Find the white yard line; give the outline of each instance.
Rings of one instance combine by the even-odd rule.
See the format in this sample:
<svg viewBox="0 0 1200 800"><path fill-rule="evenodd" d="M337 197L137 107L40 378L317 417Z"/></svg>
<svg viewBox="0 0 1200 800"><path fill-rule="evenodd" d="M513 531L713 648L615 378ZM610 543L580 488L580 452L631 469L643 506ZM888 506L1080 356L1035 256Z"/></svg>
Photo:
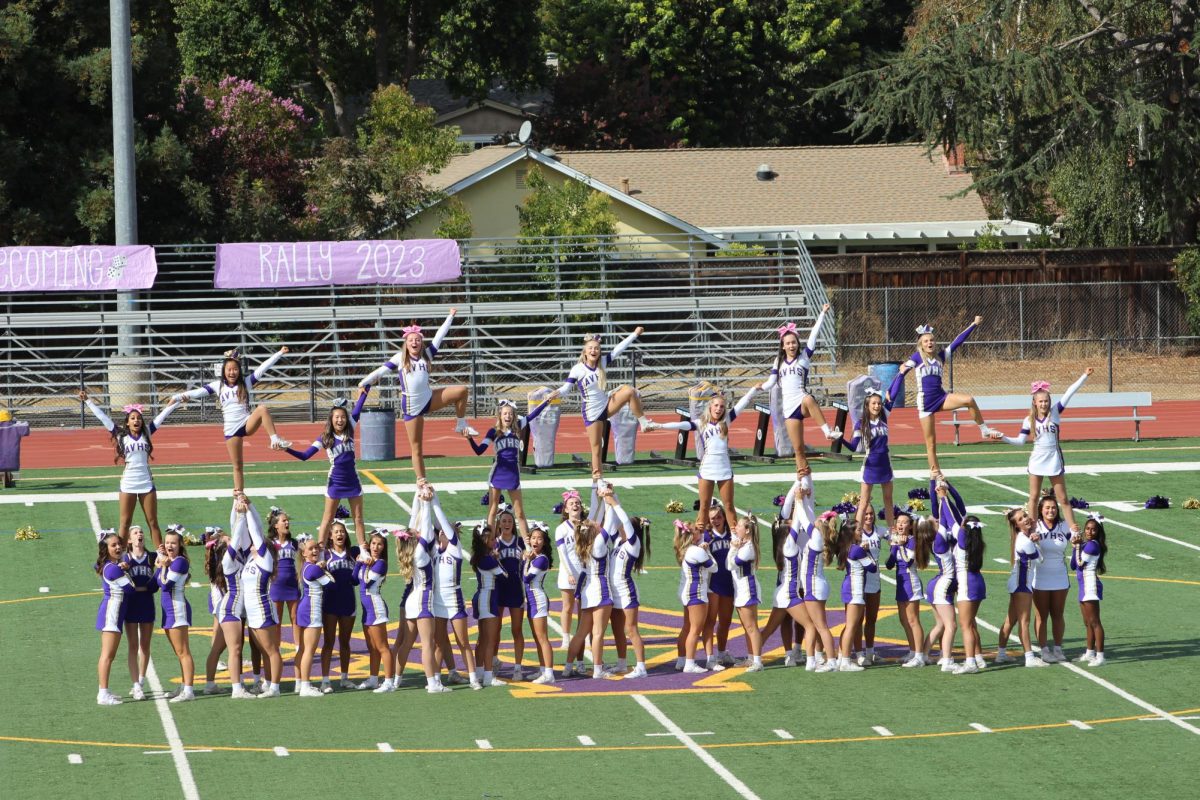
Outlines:
<svg viewBox="0 0 1200 800"><path fill-rule="evenodd" d="M631 698L653 717L668 731L720 777L745 800L761 800L758 796L710 753L702 747L646 697L640 694L632 694Z"/></svg>
<svg viewBox="0 0 1200 800"><path fill-rule="evenodd" d="M18 494L0 493L0 505L22 504L31 500L39 504L94 501L110 502L115 499L116 491L96 492ZM1115 474L1129 472L1143 472L1152 467L1161 473L1200 471L1200 462L1088 465L1099 474ZM1026 476L1026 466L943 470L949 478ZM278 497L301 496L325 496L325 486L262 487L257 492ZM581 474L577 481L566 485L562 479L522 479L522 489L562 489L565 485L590 490L590 479ZM792 484L795 473L758 473L739 476L739 480L749 484ZM621 483L636 487L681 485L678 476L621 477ZM159 490L159 501L186 499L204 499L212 496L212 489L190 489L186 490ZM840 481L859 482L859 470L847 471L821 471L814 474L818 485ZM439 491L479 491L479 481L460 481L437 483ZM928 483L927 470L897 470L894 480L912 480ZM365 494L387 494L376 485L363 486ZM394 489L402 493L415 491L415 484L401 484Z"/></svg>
<svg viewBox="0 0 1200 800"><path fill-rule="evenodd" d="M1169 537L1122 522L1107 516L1104 523L1114 525L1194 550L1200 551L1200 545L1194 544ZM1029 494L1022 490L975 475L975 479L986 484L1013 492L1027 498ZM1134 471L1137 465L1128 465L1127 471Z"/></svg>
<svg viewBox="0 0 1200 800"><path fill-rule="evenodd" d="M153 660L149 659L147 668L146 677L151 689L155 696L154 703L167 739L185 800L199 800L200 796L185 750L172 714L156 672ZM89 500L86 504L90 521L97 536L102 528L96 504Z"/></svg>
<svg viewBox="0 0 1200 800"><path fill-rule="evenodd" d="M890 737L894 735L889 729L883 726L873 726L872 729L874 732L883 737Z"/></svg>

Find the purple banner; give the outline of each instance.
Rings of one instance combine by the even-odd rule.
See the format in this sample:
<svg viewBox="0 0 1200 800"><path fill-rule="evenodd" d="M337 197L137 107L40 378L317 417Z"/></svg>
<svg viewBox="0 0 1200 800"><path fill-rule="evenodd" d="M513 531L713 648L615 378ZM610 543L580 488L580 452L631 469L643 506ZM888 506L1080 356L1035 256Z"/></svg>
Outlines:
<svg viewBox="0 0 1200 800"><path fill-rule="evenodd" d="M0 248L0 293L71 291L76 292L103 292L126 291L150 288L154 283L157 271L154 249L148 245L106 246L96 245L84 245L72 247L49 247L41 246Z"/></svg>
<svg viewBox="0 0 1200 800"><path fill-rule="evenodd" d="M218 244L217 248L214 287L224 289L282 288L302 286L382 284L422 284L453 281L461 275L459 247L456 241L447 239L427 240L380 240L337 242L247 243Z"/></svg>

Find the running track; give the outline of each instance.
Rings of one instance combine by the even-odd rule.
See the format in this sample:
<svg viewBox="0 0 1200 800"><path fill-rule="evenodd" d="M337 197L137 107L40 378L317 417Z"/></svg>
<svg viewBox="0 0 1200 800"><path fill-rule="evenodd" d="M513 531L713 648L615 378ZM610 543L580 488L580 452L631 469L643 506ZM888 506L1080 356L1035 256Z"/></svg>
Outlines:
<svg viewBox="0 0 1200 800"><path fill-rule="evenodd" d="M98 426L84 430L34 429L22 448L22 467L28 469L51 469L65 467L100 467L113 465L113 447L107 434ZM169 421L154 437L156 465L221 463L228 460L219 424L172 426ZM1161 438L1186 434L1200 407L1196 401L1163 401L1146 410L1158 420L1142 423L1142 438ZM468 456L473 454L467 442L453 433L453 419L439 417L426 422L425 449L427 456ZM1069 410L1064 419L1067 440L1131 439L1133 432L1133 422L1089 423L1071 421ZM889 435L892 444L918 444L923 441L914 408L895 409L890 418ZM557 453L586 453L588 448L580 417L570 413L564 417L557 436ZM246 462L293 461L289 455L269 450L267 436L262 431L245 442ZM302 449L320 434L324 423L291 423L280 425L280 433ZM752 447L757 415L750 411L735 423L730 429L731 446L748 450ZM676 440L674 431L659 431L638 435L639 451L673 452ZM818 447L825 439L814 425L806 424L805 441ZM397 426L397 456L408 457L409 450L402 424ZM977 444L980 440L973 424L961 428L963 444ZM1080 413L1098 416L1120 416L1128 410L1090 409ZM952 442L952 427L938 424L939 443ZM490 425L491 419L481 418L474 421L481 434ZM678 419L674 414L654 414L660 422ZM1002 425L1005 434L1016 435L1018 425ZM833 421L833 411L827 411L829 421ZM773 451L768 438L768 452ZM325 461L322 454L314 458ZM1002 443L993 446L1008 448Z"/></svg>

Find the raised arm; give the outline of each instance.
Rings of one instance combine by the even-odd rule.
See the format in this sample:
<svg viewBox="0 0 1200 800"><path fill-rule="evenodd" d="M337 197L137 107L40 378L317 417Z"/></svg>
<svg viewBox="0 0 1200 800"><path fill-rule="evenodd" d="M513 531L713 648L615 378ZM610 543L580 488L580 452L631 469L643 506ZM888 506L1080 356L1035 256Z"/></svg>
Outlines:
<svg viewBox="0 0 1200 800"><path fill-rule="evenodd" d="M827 302L822 308L806 342L805 355L810 356L813 354L819 335L828 312L830 310L830 306Z"/></svg>
<svg viewBox="0 0 1200 800"><path fill-rule="evenodd" d="M604 356L604 362L605 366L621 356L636 339L640 336L644 329L640 325L633 332L614 347L611 352Z"/></svg>
<svg viewBox="0 0 1200 800"><path fill-rule="evenodd" d="M903 393L903 384L906 373L914 367L919 355L915 352L912 357L902 365L888 388L884 398L884 403L889 409L895 403L897 398L902 397Z"/></svg>
<svg viewBox="0 0 1200 800"><path fill-rule="evenodd" d="M255 384L261 380L268 370L272 368L283 356L289 352L289 348L285 346L272 355L265 361L260 364L252 373L250 377L250 381L251 385Z"/></svg>
<svg viewBox="0 0 1200 800"><path fill-rule="evenodd" d="M440 503L439 497L435 494L430 502L437 521L438 526L452 543L457 540L457 529L448 519Z"/></svg>
<svg viewBox="0 0 1200 800"><path fill-rule="evenodd" d="M85 393L81 391L80 395L89 410L106 429L111 432L115 431L115 424L105 411L99 408L90 397Z"/></svg>
<svg viewBox="0 0 1200 800"><path fill-rule="evenodd" d="M732 421L748 407L752 401L754 396L760 389L760 385L754 385L738 400L729 414L729 420Z"/></svg>
<svg viewBox="0 0 1200 800"><path fill-rule="evenodd" d="M176 401L172 401L165 407L159 413L151 422L148 427L151 433L155 432L159 428L163 425L168 417L179 407L180 403Z"/></svg>
<svg viewBox="0 0 1200 800"><path fill-rule="evenodd" d="M592 487L590 501L588 519L592 521L599 521L601 518L603 504L600 500L596 483L595 481Z"/></svg>
<svg viewBox="0 0 1200 800"><path fill-rule="evenodd" d="M191 399L198 399L207 395L213 395L217 393L220 383L219 379L205 384L197 388L178 393L171 398L171 402L173 403Z"/></svg>
<svg viewBox="0 0 1200 800"><path fill-rule="evenodd" d="M247 547L250 540L247 522L247 515L238 511L237 506L238 501L235 499L233 508L231 509L230 524L230 541L228 546L231 551L239 552Z"/></svg>
<svg viewBox="0 0 1200 800"><path fill-rule="evenodd" d="M369 394L371 386L362 386L358 396L349 416L350 421L352 425L356 425L359 420Z"/></svg>
<svg viewBox="0 0 1200 800"><path fill-rule="evenodd" d="M518 427L522 429L539 416L552 400L557 397L557 393L552 393L548 396L526 416L518 417Z"/></svg>
<svg viewBox="0 0 1200 800"><path fill-rule="evenodd" d="M982 316L976 316L972 323L957 336L943 352L945 358L949 358L955 350L965 342L982 321Z"/></svg>
<svg viewBox="0 0 1200 800"><path fill-rule="evenodd" d="M403 360L403 350L397 352L393 355L379 367L370 373L360 381L359 388L368 388L372 386L389 373L396 371Z"/></svg>
<svg viewBox="0 0 1200 800"><path fill-rule="evenodd" d="M1083 374L1064 392L1057 405L1059 412L1063 411L1067 406L1077 391L1081 388L1093 371L1090 367Z"/></svg>
<svg viewBox="0 0 1200 800"><path fill-rule="evenodd" d="M444 321L435 334L427 349L428 357L431 359L436 355L449 331L456 314L456 309L452 308Z"/></svg>

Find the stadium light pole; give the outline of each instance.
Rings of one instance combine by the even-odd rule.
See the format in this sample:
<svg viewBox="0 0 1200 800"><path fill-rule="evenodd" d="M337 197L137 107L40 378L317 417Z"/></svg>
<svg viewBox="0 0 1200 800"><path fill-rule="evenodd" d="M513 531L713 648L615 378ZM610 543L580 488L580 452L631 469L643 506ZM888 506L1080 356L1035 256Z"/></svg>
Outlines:
<svg viewBox="0 0 1200 800"><path fill-rule="evenodd" d="M115 245L137 244L137 215L133 120L133 80L132 76L130 8L129 0L110 0L110 25L112 116L114 168ZM136 330L132 323L119 323L117 333L117 356L133 357L137 353ZM135 311L137 303L136 292L117 292L117 312Z"/></svg>

